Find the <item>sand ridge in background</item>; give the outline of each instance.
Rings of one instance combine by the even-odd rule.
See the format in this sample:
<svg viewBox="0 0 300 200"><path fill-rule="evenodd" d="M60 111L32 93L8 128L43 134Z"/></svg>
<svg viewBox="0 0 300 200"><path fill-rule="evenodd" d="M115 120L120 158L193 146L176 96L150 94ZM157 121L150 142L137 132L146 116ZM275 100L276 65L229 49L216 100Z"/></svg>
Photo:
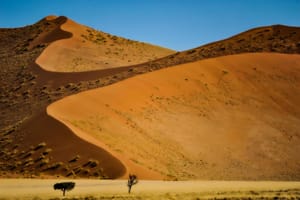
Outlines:
<svg viewBox="0 0 300 200"><path fill-rule="evenodd" d="M142 75L122 81L113 85L81 93L67 97L50 105L47 109L48 114L59 120L68 126L76 126L75 134L84 139L86 135L90 135L88 141L96 145L99 141L105 144L107 150L119 155L118 158L130 168L127 158L141 167L160 174L167 179L211 179L234 180L296 180L300 178L299 170L299 129L300 112L299 107L300 97L298 92L300 76L300 55L290 55L270 53L254 53L215 58L177 66ZM133 171L143 178L143 174L138 171Z"/></svg>
<svg viewBox="0 0 300 200"><path fill-rule="evenodd" d="M70 38L62 40L58 40L50 44L37 59L36 63L46 70L58 72L73 72L97 70L123 66L133 65L145 62L169 55L174 53L175 51L161 47L118 37L99 31L77 23L72 20L67 18L65 23L60 26L61 30L68 32L72 34ZM58 18L52 17L45 18L45 20L53 20Z"/></svg>

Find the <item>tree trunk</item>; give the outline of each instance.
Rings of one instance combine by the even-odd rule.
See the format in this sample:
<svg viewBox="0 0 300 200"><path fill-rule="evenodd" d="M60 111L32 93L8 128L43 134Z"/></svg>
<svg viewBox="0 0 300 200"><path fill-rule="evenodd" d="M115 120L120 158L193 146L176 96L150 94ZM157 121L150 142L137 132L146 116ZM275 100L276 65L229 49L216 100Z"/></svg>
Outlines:
<svg viewBox="0 0 300 200"><path fill-rule="evenodd" d="M65 189L63 189L63 196L65 196Z"/></svg>

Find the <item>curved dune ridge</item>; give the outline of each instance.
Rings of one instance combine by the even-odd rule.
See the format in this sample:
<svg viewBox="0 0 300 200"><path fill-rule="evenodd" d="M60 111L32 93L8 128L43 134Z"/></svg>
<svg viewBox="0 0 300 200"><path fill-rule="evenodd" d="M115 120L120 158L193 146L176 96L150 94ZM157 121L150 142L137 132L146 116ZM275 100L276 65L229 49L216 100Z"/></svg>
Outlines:
<svg viewBox="0 0 300 200"><path fill-rule="evenodd" d="M46 45L46 44L56 42L54 41L70 38L72 37L72 33L65 31L60 28L61 25L66 23L68 19L66 17L60 16L62 17L51 16L47 16L38 22L34 25L37 30L37 35L33 36L28 39L28 49L32 50L33 48ZM34 32L36 31L31 31Z"/></svg>
<svg viewBox="0 0 300 200"><path fill-rule="evenodd" d="M121 38L80 25L65 17L48 16L35 24L26 27L0 30L2 38L0 52L3 58L0 63L3 69L0 74L1 78L1 128L0 177L46 177L51 176L112 178L127 177L128 173L137 173L140 178L154 179L262 179L299 180L299 164L297 155L299 139L299 63L297 55L267 54L246 54L238 56L228 56L248 52L270 52L299 54L300 28L277 25L252 29L229 38L193 49L173 54L170 50ZM114 83L118 84L104 88L90 91L66 98L50 106L46 114L46 107L56 100L94 88L102 87ZM118 83L120 80L167 67L172 68L134 78ZM227 56L203 61L199 60L217 57ZM166 56L156 60L152 60L161 56ZM177 66L189 62L193 63ZM58 108L64 101L62 108Z"/></svg>
<svg viewBox="0 0 300 200"><path fill-rule="evenodd" d="M264 180L300 180L300 158L299 153L300 131L300 96L299 92L300 80L300 55L291 55L272 53L251 53L214 58L181 65L134 77L109 86L84 92L67 97L48 106L47 113L60 121L70 128L79 137L106 150L117 158L126 166L127 172L136 173L141 178L155 177L160 178L175 179Z"/></svg>
<svg viewBox="0 0 300 200"><path fill-rule="evenodd" d="M46 141L47 148L51 148L51 157L47 158L52 163L62 163L63 167L54 173L58 175L68 176L68 173L73 171L77 177L83 177L82 171L88 169L90 174L97 172L98 170L102 171L96 176L105 176L114 179L122 177L127 172L126 167L122 163L106 150L85 141L73 134L71 130L63 124L49 116L44 112L42 112L33 117L26 123L22 127L23 132L26 136L26 140L22 141L22 146L28 146L39 143L42 141ZM98 167L92 167L86 166L86 163L92 160L95 160L100 163ZM44 174L43 167L39 166L34 169L37 173L40 171L42 177L47 174ZM70 162L76 155L79 156L77 162ZM48 175L53 175L53 172L48 172ZM79 167L81 170L81 174L78 170ZM22 167L26 170L26 165Z"/></svg>
<svg viewBox="0 0 300 200"><path fill-rule="evenodd" d="M149 44L134 41L115 36L99 31L97 31L86 26L78 24L70 19L66 18L66 21L60 25L59 29L71 33L71 37L62 40L58 40L50 44L37 59L36 63L46 70L58 72L74 72L95 70L132 65L149 61L172 54L174 51L169 49ZM50 16L43 19L47 21L57 20L56 16ZM54 32L52 35L56 35Z"/></svg>

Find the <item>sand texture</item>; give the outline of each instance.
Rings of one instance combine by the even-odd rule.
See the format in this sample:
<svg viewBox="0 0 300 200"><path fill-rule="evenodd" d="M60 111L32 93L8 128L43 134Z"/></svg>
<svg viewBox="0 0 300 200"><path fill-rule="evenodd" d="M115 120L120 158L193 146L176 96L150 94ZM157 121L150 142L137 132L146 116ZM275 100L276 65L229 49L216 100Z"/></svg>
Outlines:
<svg viewBox="0 0 300 200"><path fill-rule="evenodd" d="M270 53L252 53L209 59L173 67L134 77L109 86L81 93L67 97L50 105L47 109L47 113L71 128L77 136L93 144L105 149L121 161L126 167L128 172L136 173L143 178L145 170L159 174L166 179L211 179L234 180L296 180L300 178L299 158L300 126L300 96L299 92L300 76L300 56ZM141 167L143 171L138 170L136 166Z"/></svg>
<svg viewBox="0 0 300 200"><path fill-rule="evenodd" d="M95 70L112 68L113 67L127 66L145 62L169 55L175 52L175 51L161 47L152 45L115 36L81 25L71 20L66 18L65 22L60 25L53 31L42 34L32 42L33 44L38 43L46 37L57 37L64 31L70 35L68 38L56 41L50 44L37 59L36 63L40 65L43 69L50 71L63 72L74 72ZM58 20L52 17L51 20Z"/></svg>

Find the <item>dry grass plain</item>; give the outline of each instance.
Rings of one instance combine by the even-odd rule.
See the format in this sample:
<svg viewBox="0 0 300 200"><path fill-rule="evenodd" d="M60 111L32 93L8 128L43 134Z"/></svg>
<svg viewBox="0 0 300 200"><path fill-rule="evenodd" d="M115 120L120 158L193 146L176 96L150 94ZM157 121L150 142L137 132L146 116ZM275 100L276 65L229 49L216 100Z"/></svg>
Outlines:
<svg viewBox="0 0 300 200"><path fill-rule="evenodd" d="M45 179L1 179L0 186L0 199L149 199L195 199L251 199L300 199L300 182L282 182L260 181L153 181L141 180L138 184L134 186L131 194L127 194L126 180L86 180L88 179L73 180L76 184L75 188L71 191L66 193L64 198L61 191L55 191L53 188L53 184L65 180Z"/></svg>

